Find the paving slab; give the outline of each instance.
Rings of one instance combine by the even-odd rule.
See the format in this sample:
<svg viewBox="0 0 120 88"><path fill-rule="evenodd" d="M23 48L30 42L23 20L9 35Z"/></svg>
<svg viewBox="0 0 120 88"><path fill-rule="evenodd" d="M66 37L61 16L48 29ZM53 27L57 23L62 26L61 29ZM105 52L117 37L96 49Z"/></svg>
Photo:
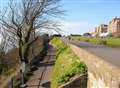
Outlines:
<svg viewBox="0 0 120 88"><path fill-rule="evenodd" d="M34 71L33 75L31 76L27 83L27 88L50 88L51 79L54 65L55 61L56 49L54 47L50 46L49 47L49 48L47 52L47 54L44 59L44 60L39 62L38 69L39 70Z"/></svg>

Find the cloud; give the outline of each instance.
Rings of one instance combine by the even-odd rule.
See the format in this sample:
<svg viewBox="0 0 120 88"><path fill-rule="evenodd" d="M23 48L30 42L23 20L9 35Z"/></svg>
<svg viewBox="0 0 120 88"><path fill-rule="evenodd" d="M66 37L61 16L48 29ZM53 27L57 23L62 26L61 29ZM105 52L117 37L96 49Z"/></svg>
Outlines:
<svg viewBox="0 0 120 88"><path fill-rule="evenodd" d="M95 26L93 26L87 22L83 21L76 21L72 22L63 22L63 26L60 28L67 33L65 34L72 34L70 33L77 34L84 34L82 33L93 31L94 27Z"/></svg>

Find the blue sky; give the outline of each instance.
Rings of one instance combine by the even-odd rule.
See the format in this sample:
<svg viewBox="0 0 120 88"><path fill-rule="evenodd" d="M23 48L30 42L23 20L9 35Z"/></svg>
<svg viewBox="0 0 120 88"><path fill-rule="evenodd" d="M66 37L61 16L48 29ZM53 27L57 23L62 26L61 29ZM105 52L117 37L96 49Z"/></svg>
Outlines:
<svg viewBox="0 0 120 88"><path fill-rule="evenodd" d="M66 15L65 19L66 17L64 25L65 24L66 24L64 30L65 30L70 33L79 33L90 32L94 31L95 26L99 26L97 25L104 23L108 24L110 20L112 20L115 16L120 17L120 0L63 0L63 7L67 12L66 11L67 17Z"/></svg>
<svg viewBox="0 0 120 88"><path fill-rule="evenodd" d="M93 32L95 27L99 25L99 24L103 24L104 23L108 24L110 20L112 20L115 16L120 17L120 0L62 0L63 9L66 10L66 15L63 20L63 25L65 25L61 28L68 33L75 33L79 34L79 33L81 34L85 32ZM8 0L0 0L0 8L4 6L5 6L5 5Z"/></svg>

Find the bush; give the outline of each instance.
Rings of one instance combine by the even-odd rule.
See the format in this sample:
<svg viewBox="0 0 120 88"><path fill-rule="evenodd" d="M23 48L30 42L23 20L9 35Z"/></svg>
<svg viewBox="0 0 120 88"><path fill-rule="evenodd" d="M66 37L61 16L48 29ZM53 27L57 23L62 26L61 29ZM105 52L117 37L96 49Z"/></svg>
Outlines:
<svg viewBox="0 0 120 88"><path fill-rule="evenodd" d="M103 45L107 45L107 41L105 40L101 40L100 39L99 44Z"/></svg>
<svg viewBox="0 0 120 88"><path fill-rule="evenodd" d="M85 42L89 42L89 39L86 39Z"/></svg>
<svg viewBox="0 0 120 88"><path fill-rule="evenodd" d="M8 69L7 65L1 64L0 65L0 75L8 71Z"/></svg>
<svg viewBox="0 0 120 88"><path fill-rule="evenodd" d="M69 81L71 77L72 77L78 74L82 74L87 72L86 65L85 64L81 62L82 63L76 62L75 61L72 65L71 69L70 69L64 73L63 74L59 79L58 81L59 85L63 84Z"/></svg>

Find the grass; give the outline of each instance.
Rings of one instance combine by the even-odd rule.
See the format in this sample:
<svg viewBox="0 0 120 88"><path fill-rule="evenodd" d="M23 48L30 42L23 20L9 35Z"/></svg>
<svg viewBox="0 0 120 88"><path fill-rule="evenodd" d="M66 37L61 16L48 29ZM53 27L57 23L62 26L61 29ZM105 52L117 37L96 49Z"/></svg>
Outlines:
<svg viewBox="0 0 120 88"><path fill-rule="evenodd" d="M120 38L115 38L117 39L114 38L109 39L107 41L107 45L110 46L115 47L119 47L120 49Z"/></svg>
<svg viewBox="0 0 120 88"><path fill-rule="evenodd" d="M81 41L88 42L95 44L102 45L100 44L105 45L106 45L110 47L116 47L120 48L120 38L94 38L80 37L73 37L73 39Z"/></svg>
<svg viewBox="0 0 120 88"><path fill-rule="evenodd" d="M51 44L55 47L57 48L57 53L56 60L57 58L56 63L54 69L53 75L52 79L51 88L57 88L61 85L67 82L73 77L78 74L83 74L87 72L87 68L85 64L82 62L80 60L72 51L69 46L68 46L62 41L58 38L55 38L51 40Z"/></svg>

